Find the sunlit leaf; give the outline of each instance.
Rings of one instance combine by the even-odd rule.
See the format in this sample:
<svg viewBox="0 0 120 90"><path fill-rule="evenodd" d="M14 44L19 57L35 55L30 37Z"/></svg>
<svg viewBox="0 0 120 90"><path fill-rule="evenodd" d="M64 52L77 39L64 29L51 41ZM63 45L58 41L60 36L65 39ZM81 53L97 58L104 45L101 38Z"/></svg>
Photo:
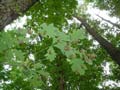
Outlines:
<svg viewBox="0 0 120 90"><path fill-rule="evenodd" d="M74 31L70 34L71 40L72 41L77 41L81 39L84 39L85 38L85 34L83 30L78 30L80 29L76 30L72 30Z"/></svg>
<svg viewBox="0 0 120 90"><path fill-rule="evenodd" d="M56 54L53 48L54 47L50 47L47 51L47 54L45 55L47 59L51 61L55 60L56 56Z"/></svg>
<svg viewBox="0 0 120 90"><path fill-rule="evenodd" d="M86 74L85 73L86 68L87 69L84 63L84 61L78 58L74 59L72 59L71 62L72 66L71 67L73 71L82 75Z"/></svg>

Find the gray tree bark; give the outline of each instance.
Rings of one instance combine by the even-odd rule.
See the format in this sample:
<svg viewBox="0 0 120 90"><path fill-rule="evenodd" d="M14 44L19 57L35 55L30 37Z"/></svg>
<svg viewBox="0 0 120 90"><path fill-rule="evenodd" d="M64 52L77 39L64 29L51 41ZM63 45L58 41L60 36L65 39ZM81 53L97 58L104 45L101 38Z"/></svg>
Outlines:
<svg viewBox="0 0 120 90"><path fill-rule="evenodd" d="M22 12L22 14L26 12L31 6L35 4L38 0L0 0L0 31L2 31L6 25L10 24L12 21L18 18L18 16L22 15L21 14Z"/></svg>
<svg viewBox="0 0 120 90"><path fill-rule="evenodd" d="M120 66L120 50L115 47L113 46L115 45L111 45L113 44L109 42L96 32L95 29L90 26L86 21L87 20L82 19L84 18L76 17L82 24L86 29L87 32L91 35L92 35L95 40L99 42L99 43L107 52L116 63Z"/></svg>

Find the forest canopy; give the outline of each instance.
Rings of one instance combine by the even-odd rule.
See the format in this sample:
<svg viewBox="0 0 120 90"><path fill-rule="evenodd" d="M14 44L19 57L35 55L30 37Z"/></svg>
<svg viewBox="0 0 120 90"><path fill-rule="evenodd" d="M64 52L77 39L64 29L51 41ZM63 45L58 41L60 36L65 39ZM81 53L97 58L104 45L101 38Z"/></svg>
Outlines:
<svg viewBox="0 0 120 90"><path fill-rule="evenodd" d="M0 3L0 65L0 90L118 90L120 87L120 9L120 0L59 0L1 0ZM105 11L108 18L103 17L100 13L96 14L97 19L87 12L90 7L97 9L101 12ZM23 26L18 28L16 27L12 27L12 25L23 24L21 23L25 22ZM25 21L21 21L21 19L26 17ZM107 83L112 84L107 86ZM20 21L19 23L16 21Z"/></svg>

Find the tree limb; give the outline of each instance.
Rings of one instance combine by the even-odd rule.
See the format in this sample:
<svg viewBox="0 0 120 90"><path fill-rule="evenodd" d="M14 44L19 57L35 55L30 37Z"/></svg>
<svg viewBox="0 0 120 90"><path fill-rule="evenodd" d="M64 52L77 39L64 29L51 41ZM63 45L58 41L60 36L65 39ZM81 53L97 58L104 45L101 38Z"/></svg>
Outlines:
<svg viewBox="0 0 120 90"><path fill-rule="evenodd" d="M104 18L98 15L97 14L98 17L107 22L120 29L120 25L112 22L111 21Z"/></svg>
<svg viewBox="0 0 120 90"><path fill-rule="evenodd" d="M86 29L86 30L89 34L93 36L94 39L98 41L101 46L105 49L114 61L120 66L120 50L119 50L115 47L109 42L96 32L95 29L90 27L90 25L86 22L87 21L82 18L75 16L82 24Z"/></svg>
<svg viewBox="0 0 120 90"><path fill-rule="evenodd" d="M2 31L6 25L10 24L12 21L18 18L18 15L19 17L21 12L22 14L26 12L31 6L35 4L38 0L0 0L0 31Z"/></svg>

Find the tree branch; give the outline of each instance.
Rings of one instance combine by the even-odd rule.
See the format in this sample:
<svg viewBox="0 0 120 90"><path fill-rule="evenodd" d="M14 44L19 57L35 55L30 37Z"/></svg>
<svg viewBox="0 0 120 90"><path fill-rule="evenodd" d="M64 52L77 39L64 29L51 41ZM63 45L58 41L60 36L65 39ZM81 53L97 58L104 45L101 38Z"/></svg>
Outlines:
<svg viewBox="0 0 120 90"><path fill-rule="evenodd" d="M75 16L82 24L86 29L86 30L89 34L93 36L94 39L98 41L101 46L105 49L114 61L120 66L120 50L119 50L115 47L109 42L96 32L95 29L90 27L90 25L86 22L87 21L82 18Z"/></svg>
<svg viewBox="0 0 120 90"><path fill-rule="evenodd" d="M97 14L98 17L107 22L120 29L120 25L112 22L111 21L104 18L98 15Z"/></svg>

